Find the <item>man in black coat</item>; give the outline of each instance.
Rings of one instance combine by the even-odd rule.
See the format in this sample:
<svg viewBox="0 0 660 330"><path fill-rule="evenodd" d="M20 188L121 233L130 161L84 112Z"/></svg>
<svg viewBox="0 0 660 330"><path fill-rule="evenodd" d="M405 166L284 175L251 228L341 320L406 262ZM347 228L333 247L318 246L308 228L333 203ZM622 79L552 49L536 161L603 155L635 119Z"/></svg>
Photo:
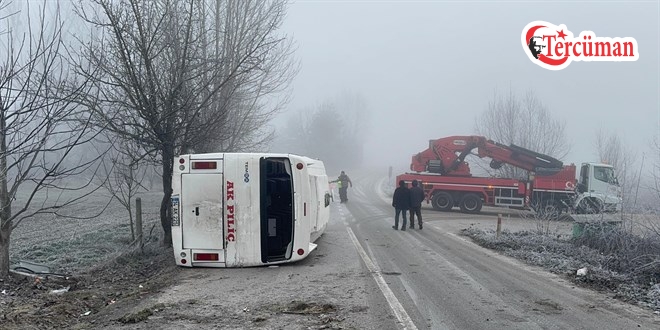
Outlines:
<svg viewBox="0 0 660 330"><path fill-rule="evenodd" d="M421 212L421 205L425 198L425 194L423 190L419 185L419 183L417 180L413 180L412 184L412 188L410 190L410 229L414 228L414 223L415 215L417 215L419 227L421 230L423 227Z"/></svg>
<svg viewBox="0 0 660 330"><path fill-rule="evenodd" d="M406 231L407 217L406 213L410 207L410 191L407 187L405 181L401 180L399 182L399 187L395 189L393 197L392 205L395 209L395 223L393 227L391 227L398 231L399 215L401 214L403 220L401 230Z"/></svg>

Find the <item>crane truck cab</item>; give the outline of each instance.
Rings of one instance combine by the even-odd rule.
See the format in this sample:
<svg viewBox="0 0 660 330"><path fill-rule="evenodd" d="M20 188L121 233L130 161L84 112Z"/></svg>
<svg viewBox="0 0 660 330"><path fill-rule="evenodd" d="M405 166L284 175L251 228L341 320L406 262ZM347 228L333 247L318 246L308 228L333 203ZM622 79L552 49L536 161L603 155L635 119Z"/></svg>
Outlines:
<svg viewBox="0 0 660 330"><path fill-rule="evenodd" d="M607 164L595 163L582 163L576 188L577 192L574 208L576 213L583 214L606 212L617 212L621 211L622 200L621 195L621 189L613 166Z"/></svg>

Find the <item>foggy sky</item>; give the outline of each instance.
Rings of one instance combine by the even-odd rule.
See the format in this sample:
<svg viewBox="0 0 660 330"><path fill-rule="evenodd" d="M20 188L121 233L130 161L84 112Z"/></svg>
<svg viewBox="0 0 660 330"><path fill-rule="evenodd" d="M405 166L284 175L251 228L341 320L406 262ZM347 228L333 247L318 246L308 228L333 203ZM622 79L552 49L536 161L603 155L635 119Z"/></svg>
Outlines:
<svg viewBox="0 0 660 330"><path fill-rule="evenodd" d="M485 110L496 88L505 93L510 88L521 93L531 88L556 117L566 121L566 129L572 148L564 163L598 161L594 146L596 131L600 128L617 132L627 146L637 151L640 158L645 151L648 165L651 140L660 128L660 6L658 1L636 2L516 2L476 1L455 2L443 1L294 1L290 6L282 31L297 40L296 56L303 67L293 83L292 100L287 110L307 108L347 90L362 94L368 103L373 123L365 157L368 163L408 167L411 155L428 147L428 140L453 135L473 135L475 118ZM526 24L540 19L556 25L564 24L576 36L585 29L603 37L634 37L638 42L639 60L635 62L572 62L565 70L549 71L529 61L521 46L520 35Z"/></svg>

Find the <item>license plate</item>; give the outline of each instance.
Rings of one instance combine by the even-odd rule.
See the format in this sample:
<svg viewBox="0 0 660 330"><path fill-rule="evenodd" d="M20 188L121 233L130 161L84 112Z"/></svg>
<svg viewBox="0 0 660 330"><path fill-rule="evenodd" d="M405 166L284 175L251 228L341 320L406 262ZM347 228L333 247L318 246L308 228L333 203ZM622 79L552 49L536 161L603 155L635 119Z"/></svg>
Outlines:
<svg viewBox="0 0 660 330"><path fill-rule="evenodd" d="M174 195L171 199L172 203L172 226L179 226L180 224L179 211L179 197Z"/></svg>

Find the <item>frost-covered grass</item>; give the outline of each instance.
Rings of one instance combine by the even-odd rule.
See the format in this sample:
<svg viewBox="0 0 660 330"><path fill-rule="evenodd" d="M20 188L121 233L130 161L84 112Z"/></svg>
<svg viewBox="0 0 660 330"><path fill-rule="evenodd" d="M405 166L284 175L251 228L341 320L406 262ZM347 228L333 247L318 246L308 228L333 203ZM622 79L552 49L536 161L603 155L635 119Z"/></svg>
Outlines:
<svg viewBox="0 0 660 330"><path fill-rule="evenodd" d="M554 273L564 275L575 283L602 291L614 293L617 298L660 311L660 266L658 262L660 254L660 240L631 234L622 228L594 229L584 231L584 235L578 238L561 234L545 235L528 231L512 232L504 230L498 239L494 230L483 230L472 227L462 230L463 235L471 237L476 243L532 265L540 266ZM588 268L587 276L576 276L577 270L583 268ZM654 251L655 255L648 255Z"/></svg>
<svg viewBox="0 0 660 330"><path fill-rule="evenodd" d="M77 219L49 214L38 215L24 220L12 234L10 244L10 263L15 264L21 260L47 265L55 272L73 274L81 271L100 262L116 256L128 250L132 241L128 212L122 205L115 201L109 203L110 197L107 193L99 192L86 197L82 202L68 206L62 213L85 217L91 214L99 214L98 216ZM159 210L162 193L158 192L145 192L138 195L142 200L143 228L145 238L150 234L157 236L163 235L159 217ZM136 207L133 206L133 215Z"/></svg>
<svg viewBox="0 0 660 330"><path fill-rule="evenodd" d="M117 252L124 248L132 241L130 235L130 229L128 224L121 224L111 228L107 228L84 234L69 240L59 240L40 244L38 243L15 252L15 256L19 256L23 260L29 260L36 263L51 265L56 265L60 271L67 273L71 273L90 266L112 254Z"/></svg>

